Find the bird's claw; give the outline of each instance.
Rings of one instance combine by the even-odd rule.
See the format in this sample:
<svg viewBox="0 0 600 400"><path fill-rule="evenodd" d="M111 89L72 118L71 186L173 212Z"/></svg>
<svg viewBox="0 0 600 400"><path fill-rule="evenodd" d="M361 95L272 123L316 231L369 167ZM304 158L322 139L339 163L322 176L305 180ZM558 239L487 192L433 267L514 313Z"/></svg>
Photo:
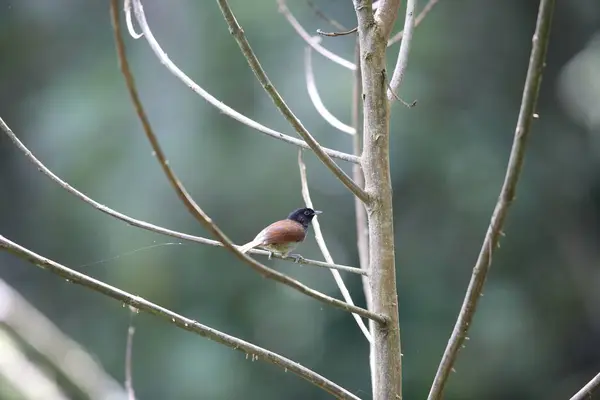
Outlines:
<svg viewBox="0 0 600 400"><path fill-rule="evenodd" d="M293 258L295 263L299 263L302 260L304 260L304 257L298 254L291 254L290 257Z"/></svg>

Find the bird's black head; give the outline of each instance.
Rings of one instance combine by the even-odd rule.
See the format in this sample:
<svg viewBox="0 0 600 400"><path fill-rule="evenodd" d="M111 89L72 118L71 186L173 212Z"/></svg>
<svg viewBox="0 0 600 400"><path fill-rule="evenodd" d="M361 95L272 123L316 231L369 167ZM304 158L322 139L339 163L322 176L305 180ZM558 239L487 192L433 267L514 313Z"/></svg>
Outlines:
<svg viewBox="0 0 600 400"><path fill-rule="evenodd" d="M315 215L322 213L322 211L316 211L310 208L301 208L295 210L289 214L288 219L301 223L305 228L307 228Z"/></svg>

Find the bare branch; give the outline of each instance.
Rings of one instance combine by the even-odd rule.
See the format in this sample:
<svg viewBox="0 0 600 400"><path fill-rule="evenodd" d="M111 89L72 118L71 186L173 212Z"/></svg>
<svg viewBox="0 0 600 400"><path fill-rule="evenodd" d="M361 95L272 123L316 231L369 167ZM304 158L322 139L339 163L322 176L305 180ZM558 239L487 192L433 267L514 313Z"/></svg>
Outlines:
<svg viewBox="0 0 600 400"><path fill-rule="evenodd" d="M324 13L310 0L306 0L306 2L316 15L339 30L343 31L347 29L346 27L335 20L329 17Z"/></svg>
<svg viewBox="0 0 600 400"><path fill-rule="evenodd" d="M286 276L261 264L239 252L238 248L215 226L211 222L209 230L214 233L217 232L221 235L226 238L228 242L216 243L210 243L207 239L199 238L160 227L141 221L136 220L100 204L75 189L55 175L40 162L33 155L18 139L0 117L0 126L11 139L39 169L62 187L99 210L131 224L149 230L171 236L206 244L217 245L226 247L236 255L244 261L264 276L275 280L295 288L302 293L338 308L344 309L349 312L354 312L367 318L373 318L382 323L386 322L386 318L380 314L372 313L359 307L349 305L342 301L332 298L310 288L293 279Z"/></svg>
<svg viewBox="0 0 600 400"><path fill-rule="evenodd" d="M390 318L389 325L382 327L370 322L370 329L373 339L370 351L372 398L402 400L402 365L395 255L392 188L390 165L390 109L387 98L386 59L387 27L382 25L393 23L385 13L382 7L391 7L391 1L380 0L377 12L378 20L373 15L372 2L368 0L354 0L358 24L362 82L363 128L363 150L361 156L365 185L372 199L372 203L366 204L369 230L369 283L371 287L371 310L380 312Z"/></svg>
<svg viewBox="0 0 600 400"><path fill-rule="evenodd" d="M406 7L406 13L404 27L404 37L401 44L396 64L389 86L388 93L388 100L393 100L396 96L395 92L398 92L403 79L408 62L408 58L410 50L414 28L414 15L416 0L407 0Z"/></svg>
<svg viewBox="0 0 600 400"><path fill-rule="evenodd" d="M301 148L298 152L298 163L300 172L302 196L307 207L314 208L312 202L309 191L306 171L306 167L302 158L302 151ZM320 224L318 220L318 216L315 216L313 220L313 225L315 234L315 238L324 257L327 262L333 262L333 259L329 251L320 228ZM349 304L354 304L350 294L339 272L335 270L331 270L333 277L345 300ZM369 342L372 342L372 338L369 330L360 316L354 313L353 315L359 327Z"/></svg>
<svg viewBox="0 0 600 400"><path fill-rule="evenodd" d="M429 0L429 1L416 18L414 25L415 28L420 25L420 23L424 20L427 15L433 8L437 4L439 0ZM404 34L403 30L396 33L388 42L388 47L393 45L402 39Z"/></svg>
<svg viewBox="0 0 600 400"><path fill-rule="evenodd" d="M135 328L133 324L133 320L135 316L139 311L135 308L130 306L130 316L128 329L127 334L126 348L125 357L125 387L128 396L128 400L136 400L135 393L133 386L132 359L133 345L133 340L135 332Z"/></svg>
<svg viewBox="0 0 600 400"><path fill-rule="evenodd" d="M369 201L369 197L365 191L354 183L350 177L323 151L319 144L306 129L286 104L281 96L270 81L248 42L242 29L231 10L226 0L217 0L220 8L229 27L230 32L235 39L237 43L255 75L265 90L271 97L276 106L294 128L299 135L307 142L316 155L351 192L365 203Z"/></svg>
<svg viewBox="0 0 600 400"><path fill-rule="evenodd" d="M137 39L141 38L143 35L143 33L138 34L135 30L133 26L131 15L131 0L124 0L124 10L126 22L127 29L129 34L132 38Z"/></svg>
<svg viewBox="0 0 600 400"><path fill-rule="evenodd" d="M317 29L317 33L322 36L333 37L343 36L358 32L358 27L356 27L346 31L336 32L325 32L319 29Z"/></svg>
<svg viewBox="0 0 600 400"><path fill-rule="evenodd" d="M360 156L362 152L363 118L362 113L362 80L360 54L360 48L357 38L355 49L355 60L358 67L353 77L352 114L352 124L356 131L353 137L353 151L355 155ZM369 240L368 221L365 206L355 198L356 227L357 237L357 247L360 263L360 268L365 271L369 271ZM364 175L361 167L356 164L353 168L353 178L357 184L364 188ZM362 279L363 287L367 305L367 309L372 309L371 298L371 287L368 279Z"/></svg>
<svg viewBox="0 0 600 400"><path fill-rule="evenodd" d="M532 47L514 139L503 184L472 275L459 315L439 366L427 400L436 400L442 398L444 388L449 376L472 322L491 262L493 252L497 246L508 211L515 197L516 187L521 172L526 150L526 140L529 135L536 107L550 34L552 17L555 0L541 0L538 13L536 27L532 42Z"/></svg>
<svg viewBox="0 0 600 400"><path fill-rule="evenodd" d="M19 338L20 342L25 343L43 358L74 387L81 391L89 400L104 400L110 398L125 398L125 392L120 384L79 344L63 333L54 323L31 304L16 290L0 278L0 323L9 327L12 333Z"/></svg>
<svg viewBox="0 0 600 400"><path fill-rule="evenodd" d="M263 359L282 368L293 372L310 382L335 396L345 399L357 399L359 398L348 391L311 370L295 362L263 348L229 335L185 317L151 302L69 268L47 258L41 256L19 245L0 235L0 248L5 249L17 256L24 259L41 268L49 271L64 278L69 282L75 283L91 289L140 310L159 317L183 329L194 333L239 351L252 355L253 359Z"/></svg>
<svg viewBox="0 0 600 400"><path fill-rule="evenodd" d="M247 117L221 102L197 84L182 71L172 62L156 40L153 35L146 20L142 5L138 0L128 0L128 2L134 1L134 14L146 40L157 57L164 66L187 86L221 112L231 118L249 127L269 136L300 147L307 149L311 147L305 142L267 127ZM354 163L360 163L359 159L352 155L328 148L323 148L324 152L331 157Z"/></svg>
<svg viewBox="0 0 600 400"><path fill-rule="evenodd" d="M361 315L368 315L379 320L386 320L381 316L370 312L364 309L350 305L344 302L321 293L285 275L262 264L240 251L238 247L232 242L191 197L170 166L150 125L139 98L132 74L129 69L118 21L117 0L111 0L111 13L120 66L137 113L142 123L145 132L159 163L169 182L181 200L189 211L201 224L206 229L219 239L219 241L239 259L247 264L264 277L282 283L295 289L306 295L336 307L347 310L353 309Z"/></svg>
<svg viewBox="0 0 600 400"><path fill-rule="evenodd" d="M569 400L583 400L591 398L592 394L600 385L600 372L574 395Z"/></svg>
<svg viewBox="0 0 600 400"><path fill-rule="evenodd" d="M312 65L311 48L306 46L305 53L305 72L307 84L307 88L309 96L318 113L322 116L325 121L335 128L347 134L354 135L356 130L352 127L343 123L327 110L320 97L318 91L314 76Z"/></svg>
<svg viewBox="0 0 600 400"><path fill-rule="evenodd" d="M73 187L56 175L35 157L32 153L16 136L4 122L0 117L0 126L19 150L22 151L25 155L38 169L41 172L68 192L98 210L108 215L125 222L133 226L159 234L209 246L224 247L223 243L217 241L172 230L130 217L99 203ZM301 264L306 265L324 268L332 268L341 270L352 273L365 275L367 273L358 268L341 265L331 265L327 263L315 260L308 259L304 259L297 260L293 257L284 257L277 254L272 254L272 257L284 260L297 262ZM248 253L256 254L264 256L269 256L269 252L257 249L252 249Z"/></svg>
<svg viewBox="0 0 600 400"><path fill-rule="evenodd" d="M396 21L400 4L400 0L378 0L376 11L374 17L377 24L382 31L383 36L387 39L391 32Z"/></svg>
<svg viewBox="0 0 600 400"><path fill-rule="evenodd" d="M287 7L285 0L276 0L280 11L301 38L316 51L328 59L348 69L352 70L356 70L356 65L349 61L326 49L320 45L320 41L318 36L312 36L307 32L293 15Z"/></svg>

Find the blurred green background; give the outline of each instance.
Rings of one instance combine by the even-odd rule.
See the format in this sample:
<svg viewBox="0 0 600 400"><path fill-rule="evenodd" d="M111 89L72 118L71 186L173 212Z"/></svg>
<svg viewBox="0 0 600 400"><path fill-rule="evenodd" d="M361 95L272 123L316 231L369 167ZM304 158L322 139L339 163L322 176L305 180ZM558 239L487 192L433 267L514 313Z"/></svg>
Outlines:
<svg viewBox="0 0 600 400"><path fill-rule="evenodd" d="M595 0L558 1L543 84L522 180L473 325L446 392L446 399L565 399L600 370L600 246L600 3ZM404 361L404 398L425 398L459 310L503 177L520 103L538 5L534 0L441 0L416 31L408 71L400 94L406 101L419 100L413 110L394 104L391 136L398 285ZM175 240L131 227L96 211L41 175L3 135L0 141L0 233L38 253L208 325L285 355L341 384L361 398L371 399L367 344L351 316L262 278L223 249L184 243L131 251ZM58 175L99 202L134 217L185 232L208 235L182 206L157 165L132 108L116 59L107 2L0 0L0 115L32 151ZM128 53L145 108L175 171L204 210L237 244L250 240L259 229L302 204L295 147L269 138L222 115L170 74L158 61L145 41L126 38ZM133 381L138 399L326 399L331 397L292 374L182 330L153 317L141 313L134 318ZM143 1L150 26L169 57L193 79L224 103L272 128L296 136L254 78L213 1L168 2L151 0ZM0 275L63 330L87 349L115 380L123 382L128 310L118 302L65 281L8 254L0 252ZM303 67L304 44L277 10L276 1L231 0L231 6L271 79L300 119L323 145L351 152L351 138L327 125L316 113L307 95ZM314 205L325 212L320 220L335 262L357 266L353 198L311 154L305 156ZM343 121L350 122L352 73L314 53L316 77L325 105ZM340 296L329 271L260 259L316 289ZM68 399L87 398L63 379L13 332L13 337L30 360L54 376ZM303 1L295 0L288 5L309 31L334 30ZM356 20L350 1L314 1L324 12L350 28ZM326 48L352 60L354 40L351 36L323 39ZM347 275L347 283L357 303L364 306L360 279ZM24 399L6 380L0 380L0 399ZM306 257L322 259L312 237L298 249ZM398 45L389 50L390 68L395 61Z"/></svg>

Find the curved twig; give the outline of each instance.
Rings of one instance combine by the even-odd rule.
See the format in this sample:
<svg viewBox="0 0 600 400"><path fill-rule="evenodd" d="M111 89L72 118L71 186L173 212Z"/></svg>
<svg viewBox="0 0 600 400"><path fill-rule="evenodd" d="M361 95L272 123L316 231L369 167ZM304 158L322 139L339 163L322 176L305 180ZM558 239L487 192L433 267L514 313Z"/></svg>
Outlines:
<svg viewBox="0 0 600 400"><path fill-rule="evenodd" d="M137 39L141 38L143 36L143 32L138 34L135 30L133 26L131 15L131 0L124 0L124 10L126 22L127 29L129 34L132 38Z"/></svg>
<svg viewBox="0 0 600 400"><path fill-rule="evenodd" d="M542 78L543 70L550 34L551 23L555 0L541 0L538 13L535 32L533 36L532 47L514 139L503 184L483 243L457 320L439 366L427 400L437 400L442 397L443 391L460 349L464 342L473 319L491 262L492 253L497 246L508 211L514 199L518 180L521 172L525 154L526 140L530 132Z"/></svg>
<svg viewBox="0 0 600 400"><path fill-rule="evenodd" d="M307 32L293 15L287 7L285 0L277 0L279 10L284 16L297 33L309 46L329 60L350 70L355 70L357 65L347 60L328 50L320 45L320 38L317 36L312 36Z"/></svg>
<svg viewBox="0 0 600 400"><path fill-rule="evenodd" d="M298 155L298 163L300 172L302 196L307 207L314 208L313 206L308 187L308 183L305 164L302 158L302 150L299 148ZM322 253L326 261L333 263L333 259L329 251L321 230L318 216L314 216L313 223L315 238ZM343 297L348 304L354 304L351 296L339 272L332 269L332 272L333 277ZM356 314L352 314L362 332L368 341L372 343L372 337L369 330L360 316Z"/></svg>
<svg viewBox="0 0 600 400"><path fill-rule="evenodd" d="M309 149L311 147L307 143L303 141L269 128L247 117L228 106L217 99L197 84L172 62L154 37L147 22L142 6L140 3L138 8L134 8L134 13L144 37L159 60L167 69L187 86L221 112L231 118L249 127L269 136L303 148ZM360 163L360 159L352 155L335 150L323 147L323 151L328 155L335 158L354 163ZM131 2L138 4L140 0L127 0Z"/></svg>
<svg viewBox="0 0 600 400"><path fill-rule="evenodd" d="M54 261L39 255L28 249L19 245L0 235L0 247L40 267L64 278L68 281L84 286L140 310L157 316L183 329L194 333L247 354L251 354L254 359L263 359L282 368L293 372L306 380L339 398L359 400L359 398L340 386L298 363L258 346L204 325L151 302L69 268Z"/></svg>
<svg viewBox="0 0 600 400"><path fill-rule="evenodd" d="M307 130L286 104L281 96L269 79L259 62L248 41L241 27L237 21L227 1L228 0L217 0L230 31L248 62L249 65L266 92L268 93L279 110L302 138L307 142L317 157L355 196L359 198L366 204L370 201L368 194L353 181L322 149L320 145ZM134 5L138 3L139 0L135 0Z"/></svg>
<svg viewBox="0 0 600 400"><path fill-rule="evenodd" d="M307 85L307 90L310 98L317 111L325 121L335 128L347 134L354 135L356 131L353 127L343 123L327 110L320 97L315 80L312 65L312 56L311 58L312 49L307 46L305 50L305 73Z"/></svg>
<svg viewBox="0 0 600 400"><path fill-rule="evenodd" d="M397 97L396 93L397 93L402 82L408 62L408 58L410 50L414 28L414 12L416 4L416 0L407 0L406 5L406 12L404 26L404 38L401 44L395 68L394 69L393 74L389 83L389 87L387 92L388 100L392 100Z"/></svg>

